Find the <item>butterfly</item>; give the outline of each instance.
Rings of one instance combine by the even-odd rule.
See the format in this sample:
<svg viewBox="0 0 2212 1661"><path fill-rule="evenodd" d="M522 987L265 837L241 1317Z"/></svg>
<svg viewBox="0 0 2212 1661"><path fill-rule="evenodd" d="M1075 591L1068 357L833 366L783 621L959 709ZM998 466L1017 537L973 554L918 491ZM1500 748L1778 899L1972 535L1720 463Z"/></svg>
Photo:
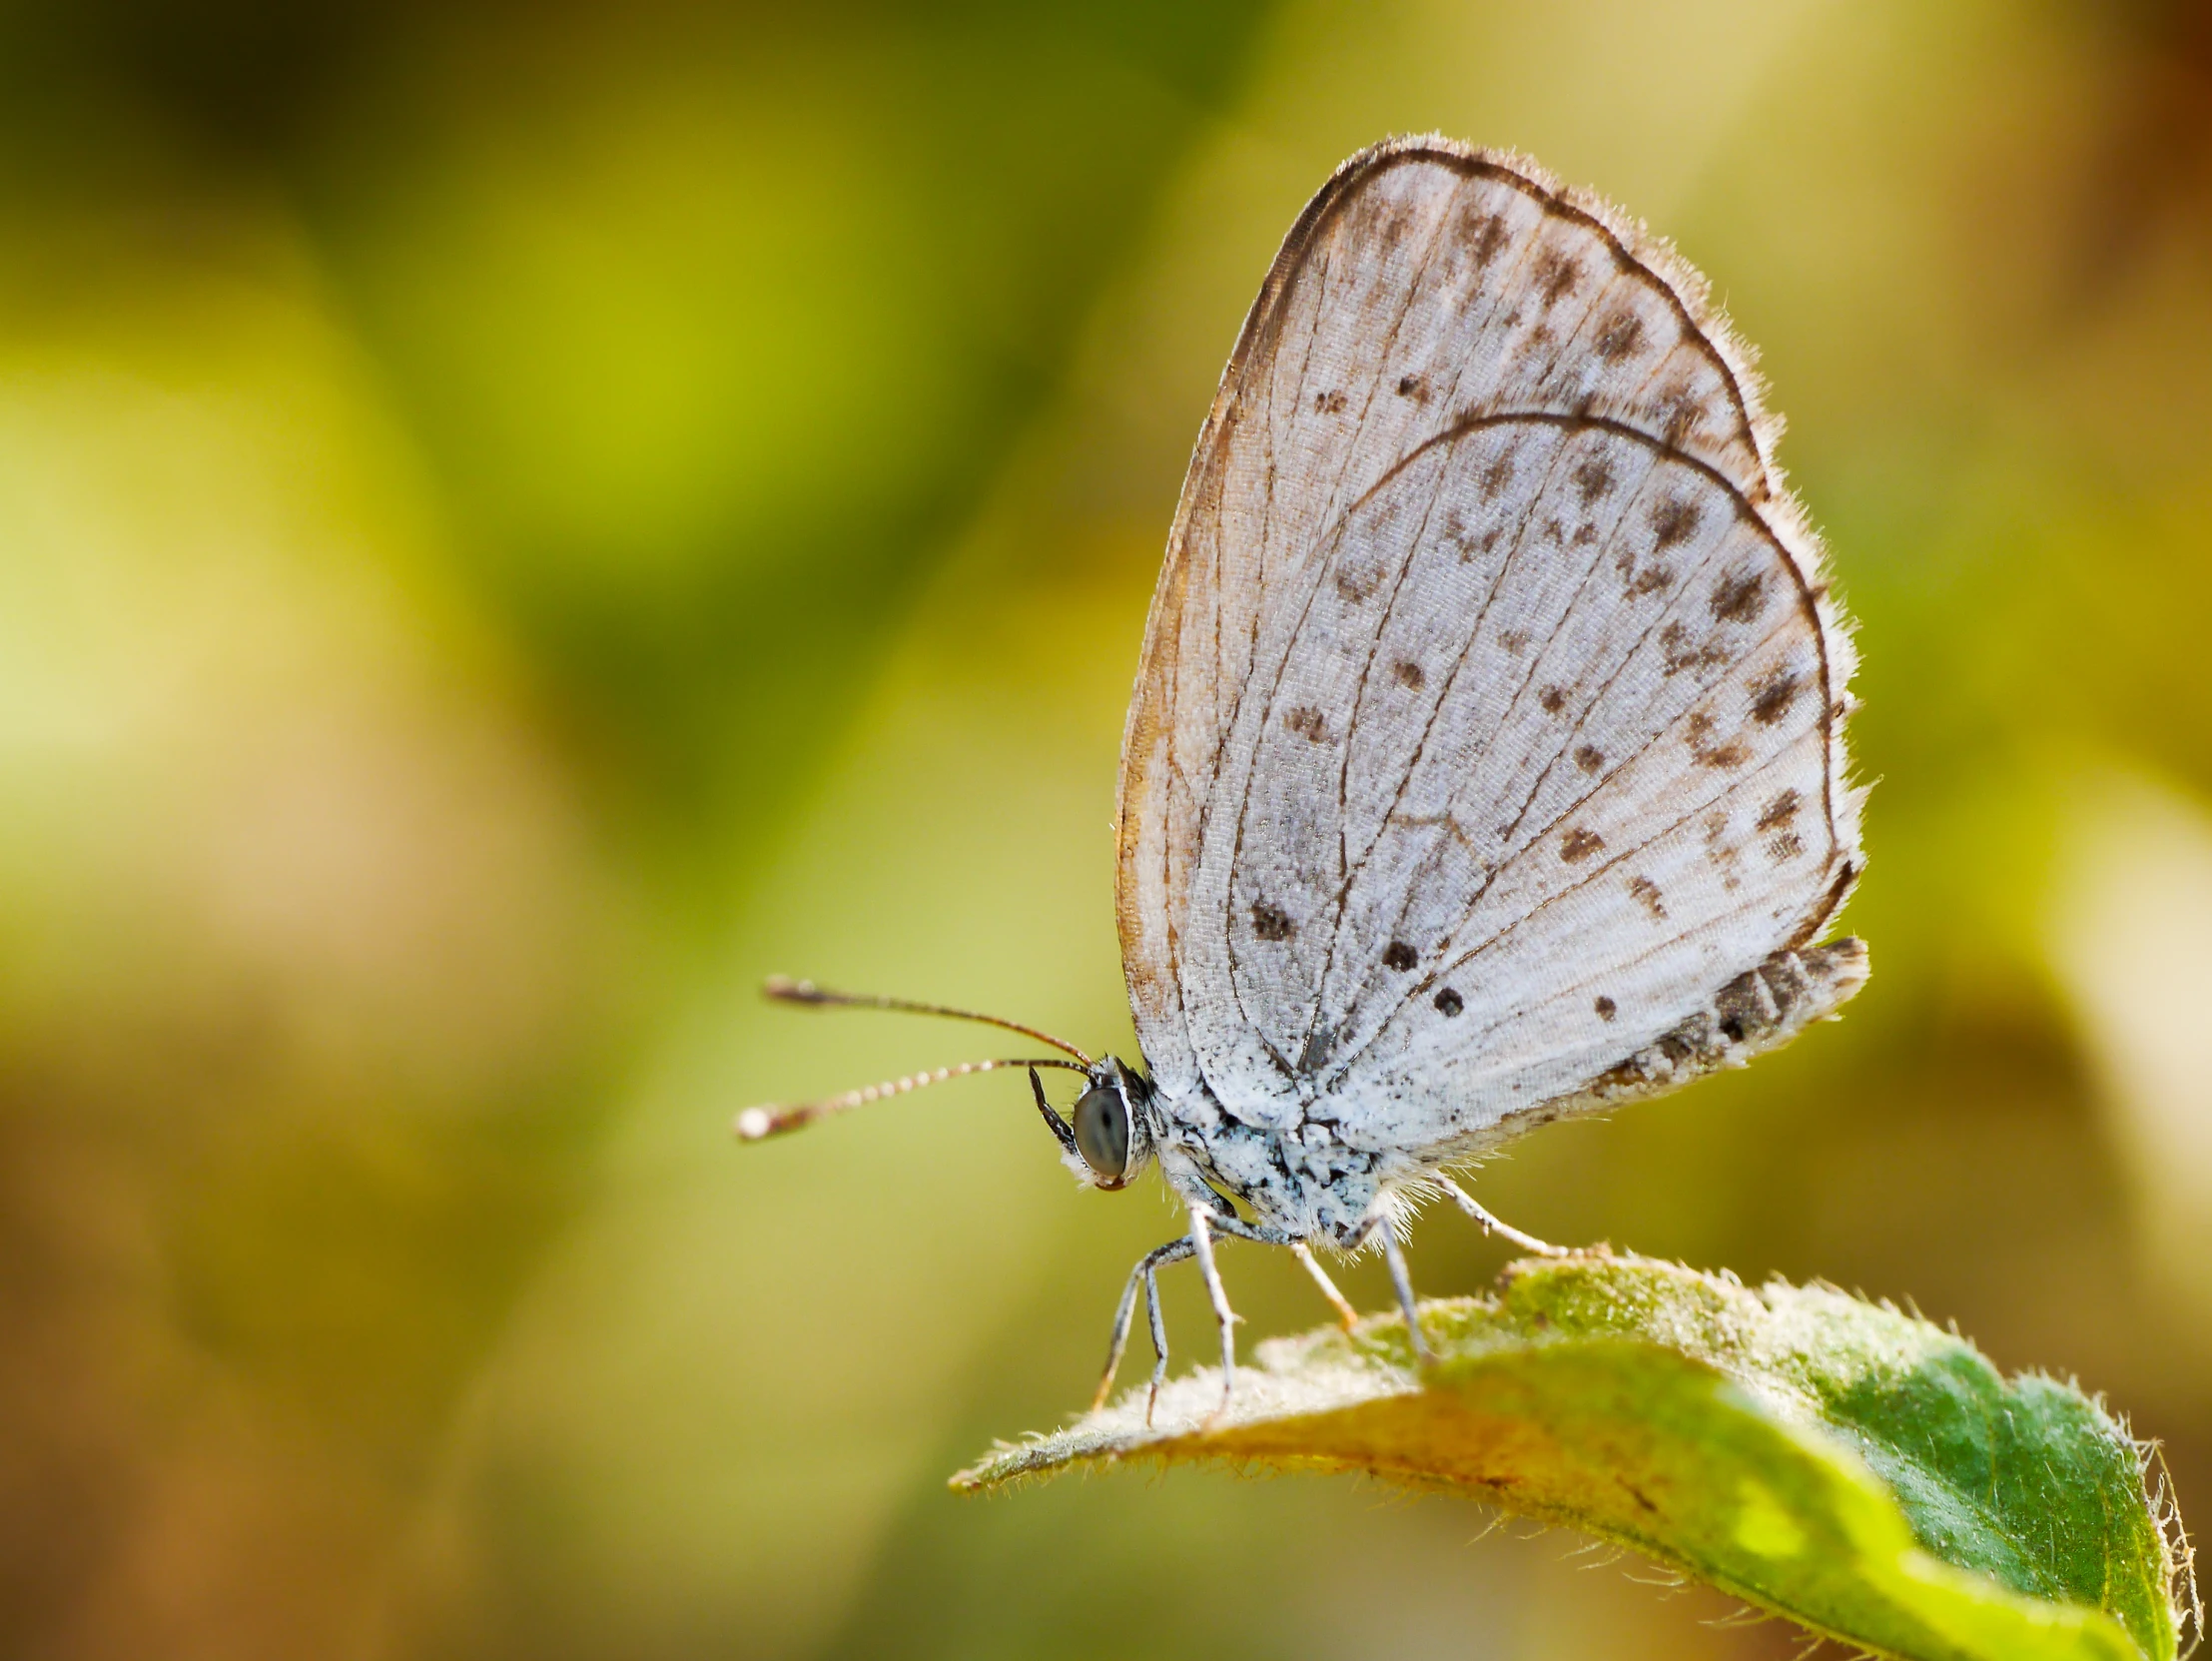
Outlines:
<svg viewBox="0 0 2212 1661"><path fill-rule="evenodd" d="M1696 273L1622 214L1511 156L1428 137L1387 141L1346 161L1297 218L1246 319L1195 446L1151 605L1122 747L1116 822L1118 935L1142 1065L1091 1056L1039 1030L971 1012L772 981L774 997L945 1014L1023 1032L1062 1056L969 1063L801 1107L746 1110L738 1134L753 1141L833 1112L967 1073L1027 1067L1036 1105L1078 1179L1115 1191L1153 1165L1186 1210L1188 1229L1138 1260L1119 1298L1097 1405L1106 1400L1142 1293L1160 1382L1167 1363L1156 1270L1195 1257L1219 1327L1224 1397L1234 1388L1233 1315L1214 1256L1219 1236L1289 1247L1348 1322L1356 1316L1312 1252L1380 1246L1418 1358L1428 1354L1400 1239L1414 1202L1439 1195L1527 1250L1557 1249L1492 1218L1449 1174L1535 1125L1659 1093L1783 1043L1853 996L1868 972L1860 940L1820 941L1863 866L1843 734L1853 653L1813 533L1771 458L1778 433L1748 360ZM1066 1118L1048 1100L1038 1068L1078 1071L1085 1085Z"/></svg>

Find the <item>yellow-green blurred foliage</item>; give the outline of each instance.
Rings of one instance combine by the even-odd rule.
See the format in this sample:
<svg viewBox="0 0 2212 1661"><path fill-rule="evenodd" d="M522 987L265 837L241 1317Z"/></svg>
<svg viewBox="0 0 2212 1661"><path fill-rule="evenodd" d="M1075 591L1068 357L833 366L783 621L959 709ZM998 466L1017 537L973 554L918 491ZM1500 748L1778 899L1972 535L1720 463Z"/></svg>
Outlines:
<svg viewBox="0 0 2212 1661"><path fill-rule="evenodd" d="M1682 1098L1538 1135L1484 1176L1489 1203L1542 1234L1864 1288L1957 1320L2001 1362L2077 1373L2169 1442L2184 1504L2212 1516L2212 25L2203 0L1295 0L760 6L91 0L0 10L0 1653L41 1658L1221 1657L1358 1653L1512 1658L1781 1656L1788 1636L1701 1625L1725 1606L1590 1572L1452 1502L1398 1505L1346 1484L1122 1478L979 1504L941 1486L992 1434L1045 1424L1086 1398L1124 1267L1172 1227L1158 1199L1075 1193L1015 1081L981 1080L754 1150L728 1141L732 1110L988 1051L957 1029L762 1009L752 991L770 970L996 1008L1128 1053L1110 910L1110 809L1121 708L1182 462L1241 313L1294 211L1342 155L1392 130L1518 147L1652 221L1715 279L1795 423L1783 453L1826 531L1861 630L1870 872L1850 914L1877 972L1843 1024ZM1292 1264L1229 1247L1248 1337L1324 1316ZM1474 1289L1500 1254L1441 1216L1415 1237L1425 1289ZM1169 1321L1194 1354L1204 1326L1178 1279Z"/></svg>

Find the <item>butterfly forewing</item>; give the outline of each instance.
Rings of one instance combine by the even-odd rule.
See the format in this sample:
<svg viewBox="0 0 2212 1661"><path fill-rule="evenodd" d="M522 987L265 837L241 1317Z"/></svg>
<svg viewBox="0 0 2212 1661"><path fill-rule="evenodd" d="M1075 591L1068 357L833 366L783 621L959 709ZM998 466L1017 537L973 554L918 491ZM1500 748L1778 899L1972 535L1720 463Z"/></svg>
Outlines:
<svg viewBox="0 0 2212 1661"><path fill-rule="evenodd" d="M1382 147L1346 165L1294 228L1245 327L1193 459L1151 618L1122 760L1118 913L1139 1042L1169 1098L1210 1093L1247 1124L1336 1118L1352 1142L1408 1149L1457 1145L1515 1113L1574 1092L1708 1001L1723 983L1819 929L1858 860L1839 741L1845 648L1814 572L1811 545L1772 482L1753 390L1686 275L1623 228L1509 163L1427 140Z"/></svg>

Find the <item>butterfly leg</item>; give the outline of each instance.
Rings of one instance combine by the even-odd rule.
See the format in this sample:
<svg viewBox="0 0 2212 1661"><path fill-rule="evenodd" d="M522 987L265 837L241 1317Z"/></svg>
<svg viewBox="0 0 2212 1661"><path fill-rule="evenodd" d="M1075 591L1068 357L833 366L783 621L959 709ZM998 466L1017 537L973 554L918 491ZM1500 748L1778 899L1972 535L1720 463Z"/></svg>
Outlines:
<svg viewBox="0 0 2212 1661"><path fill-rule="evenodd" d="M1146 1428L1150 1428L1157 1395L1166 1375L1168 1355L1166 1336L1158 1293L1155 1269L1147 1267L1143 1271L1148 1323L1155 1354L1155 1362L1148 1388L1145 1417Z"/></svg>
<svg viewBox="0 0 2212 1661"><path fill-rule="evenodd" d="M1214 1258L1211 1230L1216 1220L1210 1211L1193 1205L1190 1210L1191 1228L1188 1240L1199 1266L1218 1324L1221 1342L1223 1387L1221 1410L1225 1410L1233 1393L1235 1360L1234 1349L1234 1326L1238 1318L1229 1304Z"/></svg>
<svg viewBox="0 0 2212 1661"><path fill-rule="evenodd" d="M1358 1313L1321 1267L1304 1242L1279 1229L1264 1225L1248 1224L1234 1217L1216 1214L1212 1220L1212 1228L1222 1234L1264 1245L1287 1246L1313 1279L1337 1312L1347 1329L1355 1325L1359 1318Z"/></svg>
<svg viewBox="0 0 2212 1661"><path fill-rule="evenodd" d="M1342 1323L1348 1330L1355 1326L1359 1318L1358 1312L1322 1268L1304 1242L1295 1240L1289 1244L1294 1256L1313 1279L1323 1294L1335 1309Z"/></svg>
<svg viewBox="0 0 2212 1661"><path fill-rule="evenodd" d="M1419 1320L1418 1312L1402 1248L1394 1231L1385 1219L1378 1226L1382 1249L1394 1288L1405 1317L1411 1346L1417 1365L1425 1367L1433 1358Z"/></svg>
<svg viewBox="0 0 2212 1661"><path fill-rule="evenodd" d="M1154 1376L1155 1393L1159 1371L1164 1368L1164 1334L1159 1315L1154 1274L1157 1267L1190 1255L1193 1249L1189 1236L1159 1246L1140 1259L1131 1272L1115 1312L1106 1364L1090 1410L1096 1412L1105 1405L1125 1349L1136 1297L1140 1287L1146 1291L1154 1341L1160 1357Z"/></svg>
<svg viewBox="0 0 2212 1661"><path fill-rule="evenodd" d="M1449 1198L1484 1229L1485 1233L1498 1236L1528 1251L1542 1255L1566 1255L1569 1249L1547 1243L1508 1226L1483 1207L1455 1183L1439 1173L1431 1173L1431 1179L1443 1189Z"/></svg>

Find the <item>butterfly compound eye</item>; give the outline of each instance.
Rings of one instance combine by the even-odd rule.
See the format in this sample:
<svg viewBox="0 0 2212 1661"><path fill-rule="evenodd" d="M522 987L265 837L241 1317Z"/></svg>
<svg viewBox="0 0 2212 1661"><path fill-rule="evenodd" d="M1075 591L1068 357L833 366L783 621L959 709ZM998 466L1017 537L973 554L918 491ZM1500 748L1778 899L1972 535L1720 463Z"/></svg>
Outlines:
<svg viewBox="0 0 2212 1661"><path fill-rule="evenodd" d="M1089 1089L1079 1100L1074 1115L1074 1133L1081 1156L1102 1181L1117 1184L1128 1173L1129 1133L1126 1104L1119 1089L1107 1084Z"/></svg>

